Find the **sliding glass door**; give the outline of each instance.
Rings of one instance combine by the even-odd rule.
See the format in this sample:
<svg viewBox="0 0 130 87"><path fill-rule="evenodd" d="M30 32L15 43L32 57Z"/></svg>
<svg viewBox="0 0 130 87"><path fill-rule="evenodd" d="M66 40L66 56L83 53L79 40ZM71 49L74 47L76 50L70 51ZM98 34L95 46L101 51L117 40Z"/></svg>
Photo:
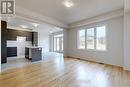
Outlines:
<svg viewBox="0 0 130 87"><path fill-rule="evenodd" d="M54 36L54 51L57 52L63 52L63 34L59 35Z"/></svg>

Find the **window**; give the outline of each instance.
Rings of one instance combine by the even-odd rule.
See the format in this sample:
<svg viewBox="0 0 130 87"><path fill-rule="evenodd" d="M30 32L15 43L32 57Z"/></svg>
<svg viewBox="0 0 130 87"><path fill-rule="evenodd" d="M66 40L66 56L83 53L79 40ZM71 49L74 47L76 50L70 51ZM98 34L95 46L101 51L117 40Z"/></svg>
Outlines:
<svg viewBox="0 0 130 87"><path fill-rule="evenodd" d="M79 35L78 39L79 37L79 42L78 40L79 44L78 42L79 47L77 48L82 49L86 48L85 47L85 29L81 29L83 30L80 30L78 34Z"/></svg>
<svg viewBox="0 0 130 87"><path fill-rule="evenodd" d="M96 32L96 49L99 50L106 50L106 30L105 26L100 26L102 27L97 27Z"/></svg>
<svg viewBox="0 0 130 87"><path fill-rule="evenodd" d="M106 26L99 26L101 27L96 27L92 28L84 29L78 31L78 48L80 49L84 49L99 50L106 50Z"/></svg>
<svg viewBox="0 0 130 87"><path fill-rule="evenodd" d="M87 49L94 49L94 28L90 28L92 29L87 29Z"/></svg>

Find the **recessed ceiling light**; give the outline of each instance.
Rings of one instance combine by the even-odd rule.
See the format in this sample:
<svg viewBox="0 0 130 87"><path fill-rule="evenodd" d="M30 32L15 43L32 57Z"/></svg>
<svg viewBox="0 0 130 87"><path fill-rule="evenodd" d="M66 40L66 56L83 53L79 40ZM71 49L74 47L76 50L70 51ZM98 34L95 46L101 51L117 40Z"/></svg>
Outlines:
<svg viewBox="0 0 130 87"><path fill-rule="evenodd" d="M19 25L23 28L28 28L28 26L24 25Z"/></svg>
<svg viewBox="0 0 130 87"><path fill-rule="evenodd" d="M75 4L70 0L66 0L64 3L65 6L69 8L73 6Z"/></svg>
<svg viewBox="0 0 130 87"><path fill-rule="evenodd" d="M32 23L32 24L34 27L38 27L39 24L36 23Z"/></svg>

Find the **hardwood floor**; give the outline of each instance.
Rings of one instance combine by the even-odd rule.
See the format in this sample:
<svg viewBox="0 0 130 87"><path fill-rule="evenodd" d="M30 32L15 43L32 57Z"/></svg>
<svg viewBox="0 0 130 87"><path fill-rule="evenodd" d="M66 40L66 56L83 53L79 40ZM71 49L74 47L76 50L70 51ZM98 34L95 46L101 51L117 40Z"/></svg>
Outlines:
<svg viewBox="0 0 130 87"><path fill-rule="evenodd" d="M4 72L0 74L0 87L130 87L130 72L126 71L125 72L122 68L109 65L105 65L91 62L69 58L61 59L63 58L56 58L54 59L45 60L42 62L38 62L40 63L30 65L22 68L13 69L5 71Z"/></svg>

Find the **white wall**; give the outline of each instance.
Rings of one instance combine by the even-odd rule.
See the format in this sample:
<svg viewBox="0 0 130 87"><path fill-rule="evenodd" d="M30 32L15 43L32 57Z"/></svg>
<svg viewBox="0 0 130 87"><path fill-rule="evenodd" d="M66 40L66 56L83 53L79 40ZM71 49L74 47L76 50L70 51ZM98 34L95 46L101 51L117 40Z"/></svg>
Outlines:
<svg viewBox="0 0 130 87"><path fill-rule="evenodd" d="M68 40L69 38L68 45L69 45L68 48L68 56L77 57L84 59L89 60L100 62L102 62L108 64L116 65L121 66L123 65L123 17L119 17L111 19L101 22L87 25L86 27L88 27L96 25L106 25L107 29L107 50L106 52L98 51L82 50L77 49L77 30L80 28L69 29L68 34Z"/></svg>
<svg viewBox="0 0 130 87"><path fill-rule="evenodd" d="M130 11L129 13L125 13L124 18L124 68L128 70L130 70Z"/></svg>
<svg viewBox="0 0 130 87"><path fill-rule="evenodd" d="M25 47L30 46L32 46L32 42L30 41L9 41L8 39L7 43L7 47L17 47L17 54L18 58L24 57L25 55Z"/></svg>
<svg viewBox="0 0 130 87"><path fill-rule="evenodd" d="M64 29L64 42L63 40L64 44L64 57L68 56L68 29Z"/></svg>
<svg viewBox="0 0 130 87"><path fill-rule="evenodd" d="M42 52L46 53L44 52L49 52L49 33L47 32L43 29L40 29L39 27L38 32L38 46L43 48L43 50Z"/></svg>
<svg viewBox="0 0 130 87"><path fill-rule="evenodd" d="M55 27L49 24L43 23L42 22L41 26L39 26L35 29L33 30L37 32L38 32L38 46L43 48L43 52L42 50L43 53L49 52L50 46L49 41L50 43L49 33L50 35L50 30L53 30L54 28Z"/></svg>
<svg viewBox="0 0 130 87"><path fill-rule="evenodd" d="M40 24L37 28L32 31L34 31L38 32L38 46L43 48L43 51L41 52L45 53L50 51L50 33L54 32L58 32L61 31L61 28L58 27L50 24L45 23L41 23L43 24Z"/></svg>

